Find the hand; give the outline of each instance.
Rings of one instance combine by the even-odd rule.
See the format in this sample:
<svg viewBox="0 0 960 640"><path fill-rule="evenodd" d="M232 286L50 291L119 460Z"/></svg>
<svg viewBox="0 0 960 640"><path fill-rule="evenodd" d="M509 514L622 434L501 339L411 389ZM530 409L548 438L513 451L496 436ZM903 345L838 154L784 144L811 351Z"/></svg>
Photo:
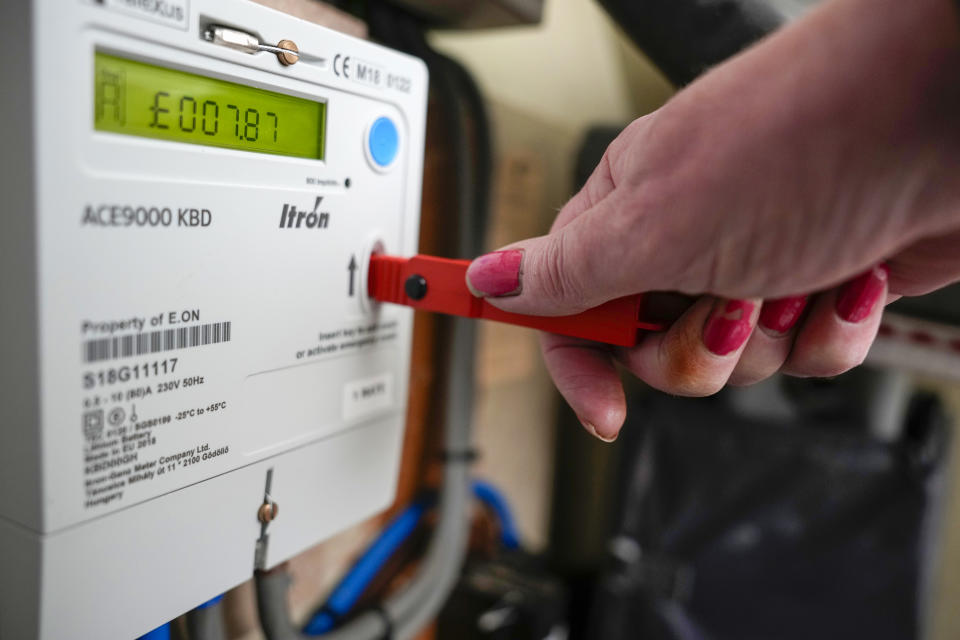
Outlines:
<svg viewBox="0 0 960 640"><path fill-rule="evenodd" d="M588 430L606 441L615 438L625 418L625 403L615 361L657 389L681 395L708 395L729 384L751 384L779 371L798 376L833 376L861 362L874 338L887 297L923 293L960 278L960 40L956 9L949 0L912 0L908 9L900 0L836 0L693 83L659 111L632 123L612 144L584 188L560 211L550 233L476 259L467 272L470 289L506 311L543 315L573 314L617 297L641 292L674 291L696 297L666 332L647 335L635 349L616 349L551 334L542 336L544 358L555 383Z"/></svg>

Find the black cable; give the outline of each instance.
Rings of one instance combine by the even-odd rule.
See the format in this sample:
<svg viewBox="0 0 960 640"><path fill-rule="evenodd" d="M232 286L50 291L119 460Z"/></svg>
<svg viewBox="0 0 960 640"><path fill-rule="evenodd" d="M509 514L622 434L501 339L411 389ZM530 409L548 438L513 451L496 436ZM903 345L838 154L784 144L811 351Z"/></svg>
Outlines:
<svg viewBox="0 0 960 640"><path fill-rule="evenodd" d="M598 0L600 4L659 69L676 85L681 86L689 83L709 68L729 58L778 28L785 20L784 16L760 0Z"/></svg>
<svg viewBox="0 0 960 640"><path fill-rule="evenodd" d="M440 457L441 460L444 464L461 462L471 464L478 460L480 456L479 451L473 447L469 449L457 451L445 450L441 452Z"/></svg>
<svg viewBox="0 0 960 640"><path fill-rule="evenodd" d="M464 66L456 60L441 54L449 68L463 105L468 115L468 122L473 125L472 141L474 154L473 163L474 201L473 227L472 231L482 251L482 243L486 232L490 210L490 199L492 188L493 160L494 153L491 128L485 100L474 78Z"/></svg>
<svg viewBox="0 0 960 640"><path fill-rule="evenodd" d="M389 46L419 57L427 64L431 77L431 84L439 99L445 134L444 139L453 151L453 168L456 184L456 223L458 240L453 251L460 256L473 257L482 250L489 201L492 155L488 120L480 91L467 71L457 63L433 50L426 41L422 27L414 18L392 6L379 2L369 2L366 14L371 35ZM475 333L474 323L469 320L456 320L448 325L448 330L442 332L440 340L450 348L446 350L453 366L463 367L456 373L460 383L453 383L453 389L468 389L457 398L452 396L448 401L452 407L469 407L473 386L472 356ZM448 443L443 455L448 467L470 464L476 457L476 452L460 443ZM391 638L395 625L410 625L408 620L393 621L380 603L369 610L377 612L386 630L385 637ZM268 576L264 575L258 583L258 593L262 591L264 602L271 594ZM472 149L466 131L468 121L472 126ZM463 117L466 110L470 118Z"/></svg>
<svg viewBox="0 0 960 640"><path fill-rule="evenodd" d="M432 85L441 105L446 140L454 155L454 169L456 184L458 220L456 257L473 257L482 252L489 212L493 160L492 139L486 106L481 92L472 76L460 63L430 47L424 35L422 25L408 14L390 5L372 1L368 7L368 16L371 35L388 45L424 59L430 72ZM468 127L472 127L470 135L466 134Z"/></svg>

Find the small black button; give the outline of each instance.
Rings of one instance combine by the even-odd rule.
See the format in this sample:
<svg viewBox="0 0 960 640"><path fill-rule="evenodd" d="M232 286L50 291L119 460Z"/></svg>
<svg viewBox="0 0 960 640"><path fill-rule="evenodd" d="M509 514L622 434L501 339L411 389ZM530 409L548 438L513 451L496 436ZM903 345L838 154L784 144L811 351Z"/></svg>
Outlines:
<svg viewBox="0 0 960 640"><path fill-rule="evenodd" d="M405 282L404 288L407 296L414 300L421 300L427 295L427 282L425 278L418 274L412 274Z"/></svg>

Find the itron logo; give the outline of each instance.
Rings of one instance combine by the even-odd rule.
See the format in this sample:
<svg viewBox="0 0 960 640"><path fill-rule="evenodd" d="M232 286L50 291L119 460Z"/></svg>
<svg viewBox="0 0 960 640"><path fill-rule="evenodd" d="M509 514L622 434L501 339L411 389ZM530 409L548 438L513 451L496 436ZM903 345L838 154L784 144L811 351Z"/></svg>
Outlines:
<svg viewBox="0 0 960 640"><path fill-rule="evenodd" d="M304 209L298 210L295 205L289 204L284 204L281 215L279 226L282 229L302 228L317 229L324 229L328 227L330 219L330 213L325 211L320 211L320 206L323 200L323 196L317 196L312 211Z"/></svg>

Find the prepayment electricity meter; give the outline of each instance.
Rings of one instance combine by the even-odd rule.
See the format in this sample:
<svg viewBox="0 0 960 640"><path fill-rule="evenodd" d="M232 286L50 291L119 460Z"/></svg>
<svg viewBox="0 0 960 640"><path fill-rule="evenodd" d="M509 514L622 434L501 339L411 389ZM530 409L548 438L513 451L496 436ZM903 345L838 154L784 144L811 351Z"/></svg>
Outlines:
<svg viewBox="0 0 960 640"><path fill-rule="evenodd" d="M3 49L0 136L3 231L0 235L0 330L2 334L0 425L0 638L132 638L249 578L254 567L268 568L388 505L394 495L404 421L412 326L411 311L394 306L379 308L366 298L366 265L374 245L405 256L416 252L427 84L421 61L242 0L35 0L0 4ZM277 517L265 525L256 518L261 504L278 504Z"/></svg>

